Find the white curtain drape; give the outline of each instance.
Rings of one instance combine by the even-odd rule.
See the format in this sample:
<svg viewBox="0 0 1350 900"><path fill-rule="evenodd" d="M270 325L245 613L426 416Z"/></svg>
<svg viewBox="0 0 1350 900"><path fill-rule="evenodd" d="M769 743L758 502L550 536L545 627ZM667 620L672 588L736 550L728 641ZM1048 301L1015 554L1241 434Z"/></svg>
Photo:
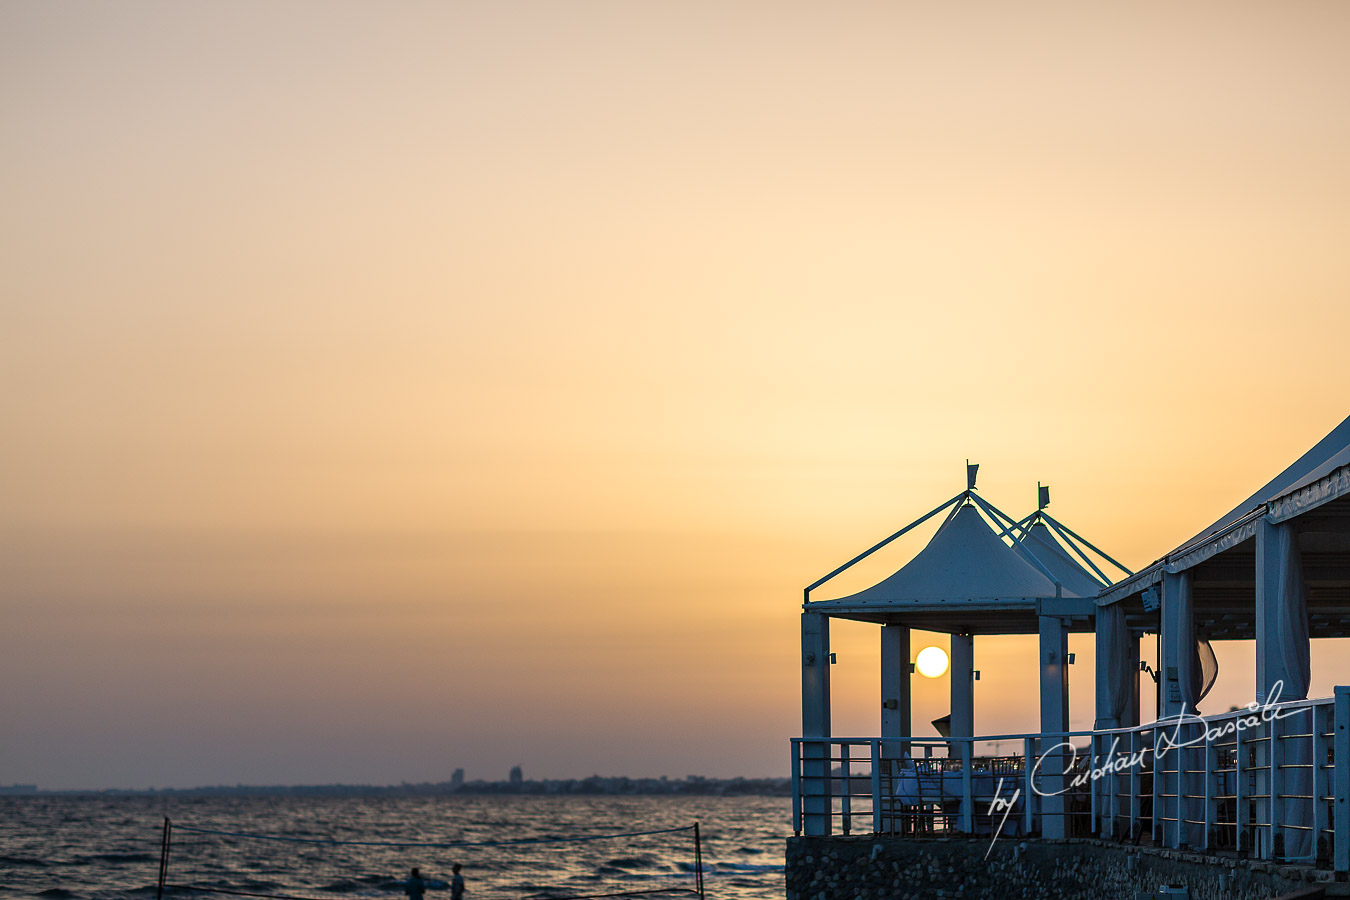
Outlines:
<svg viewBox="0 0 1350 900"><path fill-rule="evenodd" d="M1194 602L1191 573L1185 570L1179 574L1176 602L1178 606L1177 620L1179 624L1179 633L1176 645L1179 651L1178 668L1178 679L1187 713L1196 713L1204 689L1204 673L1197 647L1198 642L1194 622Z"/></svg>
<svg viewBox="0 0 1350 900"><path fill-rule="evenodd" d="M1098 687L1098 728L1120 727L1133 697L1134 683L1138 676L1130 649L1131 632L1128 628L1123 604L1117 603L1098 608L1096 619L1098 653L1101 660L1102 674Z"/></svg>
<svg viewBox="0 0 1350 900"><path fill-rule="evenodd" d="M1295 529L1291 523L1275 528L1276 553L1279 560L1279 602L1280 648L1283 664L1285 682L1281 696L1282 701L1306 699L1310 683L1310 656L1307 585L1304 579L1302 562Z"/></svg>

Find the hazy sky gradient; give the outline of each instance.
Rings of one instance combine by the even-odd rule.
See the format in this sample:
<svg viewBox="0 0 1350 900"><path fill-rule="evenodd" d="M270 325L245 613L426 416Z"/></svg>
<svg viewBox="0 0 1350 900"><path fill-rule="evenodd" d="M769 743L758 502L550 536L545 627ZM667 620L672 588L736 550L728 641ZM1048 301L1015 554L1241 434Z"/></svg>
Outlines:
<svg viewBox="0 0 1350 900"><path fill-rule="evenodd" d="M1146 564L1225 512L1345 417L1350 274L1350 7L1333 2L844 4L750 3L7 3L0 7L0 421L0 780L66 787L445 780L457 765L474 777L616 774L782 774L799 721L798 614L801 587L962 488L966 458L982 463L981 492L1016 515L1029 510L1038 479L1054 486L1053 513L1133 567ZM979 730L1034 728L1029 644L977 640ZM876 628L837 628L836 733L877 731ZM1250 647L1221 656L1231 703L1250 699ZM1075 724L1091 722L1091 667L1074 668ZM921 686L916 723L945 713L945 680ZM921 546L909 541L858 578L877 581Z"/></svg>

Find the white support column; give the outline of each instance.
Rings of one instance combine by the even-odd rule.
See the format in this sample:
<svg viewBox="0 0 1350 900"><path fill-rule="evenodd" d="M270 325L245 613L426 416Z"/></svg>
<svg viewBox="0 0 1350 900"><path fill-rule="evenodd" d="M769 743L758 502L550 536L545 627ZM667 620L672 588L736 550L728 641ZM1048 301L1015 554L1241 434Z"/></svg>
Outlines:
<svg viewBox="0 0 1350 900"><path fill-rule="evenodd" d="M1334 800L1332 815L1334 831L1333 836L1333 868L1337 873L1350 872L1350 794L1350 686L1336 686L1334 690L1333 735L1332 739L1334 766L1332 777L1332 785Z"/></svg>
<svg viewBox="0 0 1350 900"><path fill-rule="evenodd" d="M1188 572L1175 574L1165 572L1162 583L1160 683L1162 687L1160 718L1176 717L1195 710L1188 709L1181 680L1190 670L1194 653L1193 605L1191 599ZM1163 833L1167 847L1187 846L1191 838L1185 820L1200 818L1187 799L1188 795L1203 795L1203 785L1197 783L1196 776L1186 775L1188 752L1170 747L1163 756L1162 767L1167 774L1166 792L1174 795L1166 799L1164 815L1175 819Z"/></svg>
<svg viewBox="0 0 1350 900"><path fill-rule="evenodd" d="M802 785L803 831L808 836L828 835L831 830L830 763L831 756L829 740L831 734L829 635L828 616L805 611L802 615L802 737L807 738L822 738L820 742L805 741L802 745Z"/></svg>
<svg viewBox="0 0 1350 900"><path fill-rule="evenodd" d="M1103 616L1099 615L1095 619L1094 636L1095 656L1094 673L1095 695L1094 729L1110 729L1120 727L1122 723L1112 715L1108 668L1111 656L1110 647L1111 633L1104 625Z"/></svg>
<svg viewBox="0 0 1350 900"><path fill-rule="evenodd" d="M910 658L911 646L909 625L887 624L881 630L880 672L882 705L880 734L883 740L911 736L911 683ZM883 744L882 753L887 758L899 758L909 750L906 743L890 741Z"/></svg>
<svg viewBox="0 0 1350 900"><path fill-rule="evenodd" d="M973 635L952 633L950 643L950 710L951 736L956 737L974 737L974 690Z"/></svg>
<svg viewBox="0 0 1350 900"><path fill-rule="evenodd" d="M1056 616L1040 615L1039 619L1040 727L1042 734L1065 732L1068 728L1067 634L1062 620ZM1045 757L1041 768L1040 789L1048 795L1042 798L1041 836L1053 839L1067 837L1066 806L1063 792L1065 756L1056 752ZM1050 736L1042 741L1041 753L1067 739Z"/></svg>
<svg viewBox="0 0 1350 900"><path fill-rule="evenodd" d="M1161 690L1159 718L1174 717L1182 713L1185 703L1180 682L1182 667L1181 654L1194 651L1182 645L1184 635L1191 630L1183 624L1183 618L1191 613L1189 605L1183 602L1182 575L1168 573L1163 576L1160 621L1160 647L1161 657L1158 664Z"/></svg>

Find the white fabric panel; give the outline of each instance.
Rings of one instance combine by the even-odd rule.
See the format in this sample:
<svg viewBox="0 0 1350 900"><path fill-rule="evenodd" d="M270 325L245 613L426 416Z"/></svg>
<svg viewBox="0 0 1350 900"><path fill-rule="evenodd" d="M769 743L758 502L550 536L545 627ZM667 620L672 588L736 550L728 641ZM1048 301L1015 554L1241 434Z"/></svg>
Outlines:
<svg viewBox="0 0 1350 900"><path fill-rule="evenodd" d="M1194 598L1190 573L1183 572L1179 575L1176 601L1179 606L1177 617L1180 631L1176 645L1179 649L1178 670L1178 679L1187 713L1197 712L1204 687L1204 673L1197 647L1198 641L1194 625ZM1164 602L1171 602L1173 598L1169 597Z"/></svg>
<svg viewBox="0 0 1350 900"><path fill-rule="evenodd" d="M1201 685L1197 702L1202 702L1212 688L1217 679L1219 668L1216 655L1208 639L1201 638L1197 641L1196 648L1201 674Z"/></svg>
<svg viewBox="0 0 1350 900"><path fill-rule="evenodd" d="M1217 539L1209 542L1188 553L1169 561L1165 567L1167 572L1176 573L1189 569L1253 537L1255 533L1255 518L1249 521L1243 522L1232 528Z"/></svg>
<svg viewBox="0 0 1350 900"><path fill-rule="evenodd" d="M1163 577L1163 565L1155 564L1137 573L1133 576L1116 583L1111 589L1104 592L1098 596L1095 602L1100 607L1108 606L1140 593L1161 582Z"/></svg>
<svg viewBox="0 0 1350 900"><path fill-rule="evenodd" d="M1130 641L1134 639L1127 625L1124 608L1116 604L1098 610L1096 617L1097 645L1100 662L1098 688L1098 727L1120 727L1133 695L1134 681L1138 676L1130 649Z"/></svg>
<svg viewBox="0 0 1350 900"><path fill-rule="evenodd" d="M1271 501L1269 517L1274 523L1282 522L1336 499L1350 495L1350 466L1343 466L1311 484Z"/></svg>
<svg viewBox="0 0 1350 900"><path fill-rule="evenodd" d="M959 508L925 547L905 566L876 585L846 597L819 602L825 604L867 603L876 605L913 600L1054 598L1057 590L1052 582L999 538L973 506L966 505ZM1079 596L1066 589L1062 596Z"/></svg>

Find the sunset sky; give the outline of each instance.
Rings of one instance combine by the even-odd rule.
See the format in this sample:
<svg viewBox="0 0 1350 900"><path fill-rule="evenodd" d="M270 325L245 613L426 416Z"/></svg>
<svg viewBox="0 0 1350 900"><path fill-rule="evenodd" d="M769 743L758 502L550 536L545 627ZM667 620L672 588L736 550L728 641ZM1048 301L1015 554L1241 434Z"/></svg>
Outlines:
<svg viewBox="0 0 1350 900"><path fill-rule="evenodd" d="M521 2L9 2L0 18L0 780L58 788L447 780L456 766L473 778L615 775L783 775L800 721L799 620L802 587L963 488L965 460L981 463L980 493L1016 516L1033 508L1037 480L1052 485L1055 515L1132 567L1142 567L1224 513L1350 414L1345 343L1350 327L1350 5L1332 2L1069 3ZM1023 639L976 640L978 731L1034 729L1032 646ZM835 733L878 732L877 629L836 627ZM1215 709L1251 699L1251 646L1222 647ZM880 580L923 545L904 541L829 597ZM946 679L917 686L916 726L945 712ZM1074 725L1091 725L1092 666L1073 668ZM1313 691L1350 681L1350 665L1317 648Z"/></svg>

